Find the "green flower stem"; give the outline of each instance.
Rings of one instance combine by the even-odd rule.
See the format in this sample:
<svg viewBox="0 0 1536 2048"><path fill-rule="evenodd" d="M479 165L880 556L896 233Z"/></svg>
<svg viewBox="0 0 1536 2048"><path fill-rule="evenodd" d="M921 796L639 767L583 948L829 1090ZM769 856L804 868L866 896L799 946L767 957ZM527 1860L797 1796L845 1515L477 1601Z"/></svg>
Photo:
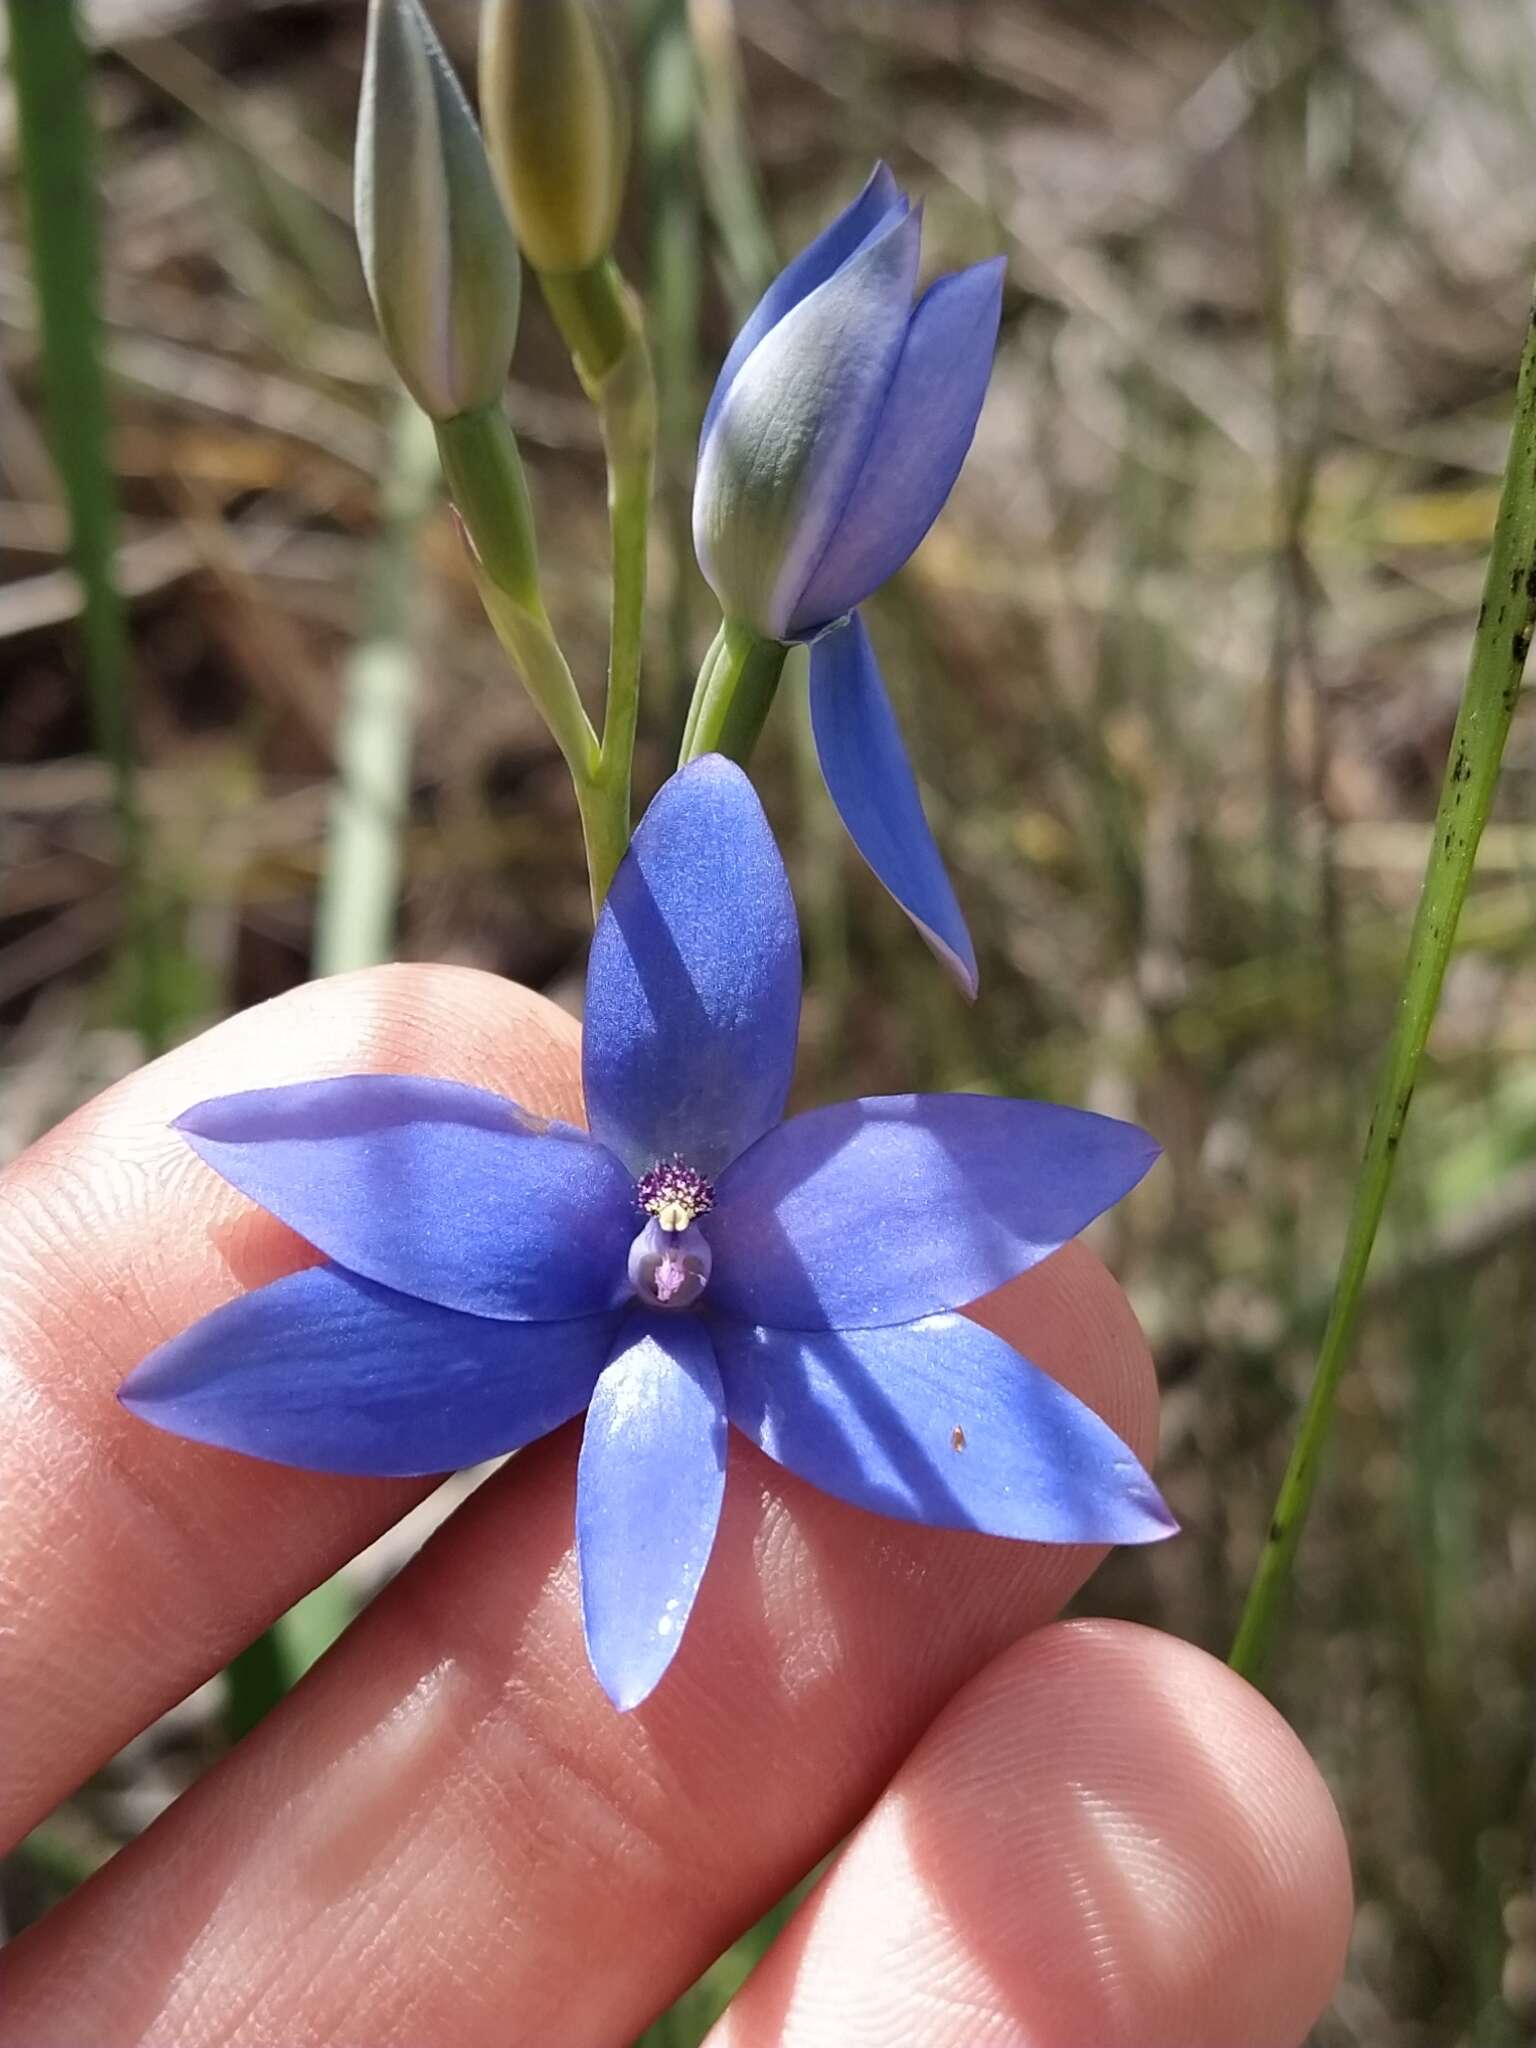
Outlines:
<svg viewBox="0 0 1536 2048"><path fill-rule="evenodd" d="M650 513L657 432L655 380L639 307L613 261L606 257L583 272L568 274L539 273L542 291L571 354L580 382L598 411L607 467L612 585L609 663L600 759L588 796L600 864L591 871L594 905L599 906L629 838L632 770L642 668ZM589 830L589 860L595 847Z"/></svg>
<svg viewBox="0 0 1536 2048"><path fill-rule="evenodd" d="M638 328L631 297L612 258L605 257L585 270L572 273L538 273L541 290L585 386L596 403L602 382L624 357Z"/></svg>
<svg viewBox="0 0 1536 2048"><path fill-rule="evenodd" d="M679 761L679 766L705 753L719 752L744 765L762 731L790 650L784 643L763 639L748 625L727 619L701 665L689 711Z"/></svg>
<svg viewBox="0 0 1536 2048"><path fill-rule="evenodd" d="M594 908L598 908L628 839L628 779L604 775L601 749L543 605L530 500L515 438L499 406L437 423L437 440L447 484L471 545L480 596L490 620L568 764L575 788L587 853Z"/></svg>
<svg viewBox="0 0 1536 2048"><path fill-rule="evenodd" d="M1233 1668L1256 1680L1267 1659L1330 1426L1337 1390L1359 1320L1365 1277L1483 828L1489 813L1536 617L1536 319L1534 314L1520 365L1511 442L1466 685L1451 742L1425 878L1410 940L1396 1017L1389 1040L1317 1368L1230 1658Z"/></svg>
<svg viewBox="0 0 1536 2048"><path fill-rule="evenodd" d="M727 629L723 620L700 666L688 708L678 758L679 768L694 758L694 742L702 709L709 697L715 670L725 658Z"/></svg>
<svg viewBox="0 0 1536 2048"><path fill-rule="evenodd" d="M471 541L480 573L505 595L528 611L543 612L532 504L515 436L499 405L436 422L437 443L448 490Z"/></svg>
<svg viewBox="0 0 1536 2048"><path fill-rule="evenodd" d="M111 453L109 396L103 366L99 309L100 239L96 198L95 139L87 96L89 65L71 0L10 0L10 62L16 90L20 163L27 206L28 238L40 313L41 356L51 452L62 482L69 514L71 549L83 592L82 626L93 735L110 769L126 910L124 943L133 971L135 1022L147 1053L160 1050L166 1030L162 935L148 872L148 836L138 796L132 727L130 650L126 612L116 578L118 508Z"/></svg>

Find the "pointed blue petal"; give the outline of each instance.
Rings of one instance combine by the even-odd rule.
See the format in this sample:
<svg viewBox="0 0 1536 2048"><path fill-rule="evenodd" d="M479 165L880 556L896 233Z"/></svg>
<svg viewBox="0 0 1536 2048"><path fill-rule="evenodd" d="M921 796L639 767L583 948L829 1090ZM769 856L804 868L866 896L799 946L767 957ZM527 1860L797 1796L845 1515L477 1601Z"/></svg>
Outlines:
<svg viewBox="0 0 1536 2048"><path fill-rule="evenodd" d="M881 161L856 199L780 273L764 294L735 339L725 359L704 416L700 447L742 364L765 335L810 292L834 274L893 210L906 205L887 166Z"/></svg>
<svg viewBox="0 0 1536 2048"><path fill-rule="evenodd" d="M1172 1535L1177 1526L1136 1456L1092 1410L998 1337L959 1315L938 1315L897 1327L843 1332L788 1332L730 1324L715 1317L715 1338L730 1419L772 1459L828 1493L873 1511L932 1525L1045 1542L1144 1543Z"/></svg>
<svg viewBox="0 0 1536 2048"><path fill-rule="evenodd" d="M539 1321L586 1315L617 1306L629 1297L625 1263L634 1225L632 1181L614 1155L578 1131L531 1117L505 1098L475 1088L423 1077L364 1074L231 1095L199 1103L176 1120L176 1127L215 1171L338 1263L380 1284L446 1308L486 1317Z"/></svg>
<svg viewBox="0 0 1536 2048"><path fill-rule="evenodd" d="M124 1382L118 1397L133 1414L173 1434L285 1465L335 1473L409 1477L452 1470L519 1448L549 1432L585 1408L620 1319L613 1314L542 1324L493 1321L426 1304L330 1266L318 1266L280 1280L218 1309L152 1353Z"/></svg>
<svg viewBox="0 0 1536 2048"><path fill-rule="evenodd" d="M694 539L699 561L728 618L743 620L765 637L784 639L804 584L827 548L868 452L908 330L919 255L920 216L894 212L840 269L808 295L767 334L744 362L701 447L694 497Z"/></svg>
<svg viewBox="0 0 1536 2048"><path fill-rule="evenodd" d="M990 376L999 320L1004 262L999 258L936 281L917 305L866 460L823 556L799 596L790 627L794 633L810 632L851 610L899 570L919 544L947 500L973 438Z"/></svg>
<svg viewBox="0 0 1536 2048"><path fill-rule="evenodd" d="M786 874L758 798L742 770L718 756L705 756L670 778L643 819L610 890L594 936L587 981L583 1045L585 1099L593 1133L639 1173L675 1153L710 1178L781 1118L793 1067L800 1001L800 938Z"/></svg>
<svg viewBox="0 0 1536 2048"><path fill-rule="evenodd" d="M713 1545L726 1480L727 1426L719 1375L708 1330L695 1315L636 1312L628 1320L591 1401L580 1453L576 1521L584 1629L591 1664L604 1690L621 1712L640 1704L657 1684L678 1649Z"/></svg>
<svg viewBox="0 0 1536 2048"><path fill-rule="evenodd" d="M912 768L862 620L855 614L846 624L816 641L811 648L810 699L814 737L827 788L856 847L968 997L975 997L978 980L974 946L923 810Z"/></svg>
<svg viewBox="0 0 1536 2048"><path fill-rule="evenodd" d="M1152 1138L1128 1123L1054 1104L957 1094L866 1098L812 1110L775 1129L731 1168L718 1185L714 1210L701 1222L714 1254L708 1305L732 1317L784 1329L833 1330L904 1323L939 1310L960 1308L1044 1259L1138 1183L1159 1153Z"/></svg>

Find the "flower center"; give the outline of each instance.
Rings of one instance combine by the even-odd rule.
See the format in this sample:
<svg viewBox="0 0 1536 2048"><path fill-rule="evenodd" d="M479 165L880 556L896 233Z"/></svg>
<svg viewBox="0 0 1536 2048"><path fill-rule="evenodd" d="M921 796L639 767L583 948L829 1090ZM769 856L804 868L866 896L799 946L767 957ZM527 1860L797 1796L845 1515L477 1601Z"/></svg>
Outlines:
<svg viewBox="0 0 1536 2048"><path fill-rule="evenodd" d="M628 1275L637 1295L653 1307L680 1309L692 1305L705 1290L712 1264L710 1247L695 1221L714 1205L711 1183L676 1156L653 1166L636 1184L636 1204L650 1218L630 1246Z"/></svg>

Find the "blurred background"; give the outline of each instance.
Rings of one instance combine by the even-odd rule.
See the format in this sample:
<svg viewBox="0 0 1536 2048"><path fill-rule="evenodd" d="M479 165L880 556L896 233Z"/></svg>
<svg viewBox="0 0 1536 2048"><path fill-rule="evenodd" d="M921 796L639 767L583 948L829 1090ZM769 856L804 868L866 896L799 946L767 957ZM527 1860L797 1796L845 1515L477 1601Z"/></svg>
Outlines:
<svg viewBox="0 0 1536 2048"><path fill-rule="evenodd" d="M1321 1328L1477 606L1536 251L1536 7L1518 0L712 0L614 0L638 117L622 265L646 292L666 433L639 773L642 797L664 776L713 617L686 538L694 435L716 364L762 283L886 159L927 205L930 267L1009 255L998 370L971 459L937 528L871 622L982 957L985 1001L963 1007L849 851L811 762L793 685L771 723L760 774L793 863L810 951L802 1098L920 1086L1041 1094L1135 1117L1162 1137L1168 1160L1102 1238L1152 1338L1165 1388L1162 1481L1187 1531L1177 1544L1113 1559L1082 1601L1228 1650ZM121 526L105 555L127 600L127 649L93 721L64 501L47 449L13 110L0 84L0 1160L164 1043L319 972L386 954L476 964L578 1005L590 916L565 771L486 626L422 436L375 343L350 228L350 147L362 56L363 0L88 0L105 235L105 343ZM1531 1360L1536 1274L1536 736L1518 721L1413 1118L1272 1685L1333 1784L1353 1842L1360 1905L1350 1970L1316 2048L1507 2048L1536 2039L1536 1447ZM551 607L579 677L598 678L605 648L606 535L595 425L533 288L508 401L532 472ZM14 1932L102 1860L217 1755L240 1711L216 1684L149 1733L0 1869L0 1911ZM385 763L371 904L326 884L367 762ZM142 881L124 880L121 779L98 740L131 732ZM745 1944L664 2028L691 2042L755 1950ZM433 0L433 18L472 78L474 5ZM412 1532L353 1570L343 1606L398 1564Z"/></svg>

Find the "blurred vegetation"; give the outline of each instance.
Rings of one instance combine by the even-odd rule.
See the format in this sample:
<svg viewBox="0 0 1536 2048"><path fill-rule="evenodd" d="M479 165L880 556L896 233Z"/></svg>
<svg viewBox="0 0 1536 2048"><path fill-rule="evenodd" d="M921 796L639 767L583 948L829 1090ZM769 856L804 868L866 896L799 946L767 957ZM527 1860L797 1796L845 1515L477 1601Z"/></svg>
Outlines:
<svg viewBox="0 0 1536 2048"><path fill-rule="evenodd" d="M872 623L981 952L986 1001L964 1009L846 849L786 704L770 729L762 775L793 858L811 955L800 1085L806 1098L920 1085L1037 1093L1135 1116L1164 1139L1168 1162L1101 1236L1152 1337L1166 1388L1162 1480L1188 1532L1177 1544L1112 1560L1085 1598L1227 1651L1316 1349L1474 620L1536 250L1536 16L1503 0L1054 0L640 0L627 12L642 140L621 260L648 292L666 435L639 778L646 795L664 774L709 619L686 539L692 437L714 364L774 256L799 246L883 154L928 201L930 261L944 269L1003 248L1011 261L998 370L975 450L947 514ZM159 935L154 999L173 1036L391 942L388 901L350 932L326 886L362 758L399 814L397 952L480 964L578 1003L588 916L575 813L557 756L506 672L446 513L426 502L363 295L349 224L350 140L361 57L362 0L92 0L106 265L103 290L145 867ZM1354 1845L1360 1906L1350 1970L1317 2048L1509 2048L1536 2035L1536 1430L1536 738L1520 720L1404 1148L1367 1314L1271 1683L1337 1792ZM39 336L8 102L0 106L0 1158L142 1057L142 991L121 946L139 884L122 862L121 782L98 749L63 487L45 451ZM607 556L597 433L532 293L510 399L536 489L551 603L579 675L602 670ZM0 1907L19 1925L135 1831L218 1749L218 1698L200 1696L133 1747L0 1876ZM473 7L442 0L433 13L471 73ZM719 1979L666 2032L696 2040Z"/></svg>

